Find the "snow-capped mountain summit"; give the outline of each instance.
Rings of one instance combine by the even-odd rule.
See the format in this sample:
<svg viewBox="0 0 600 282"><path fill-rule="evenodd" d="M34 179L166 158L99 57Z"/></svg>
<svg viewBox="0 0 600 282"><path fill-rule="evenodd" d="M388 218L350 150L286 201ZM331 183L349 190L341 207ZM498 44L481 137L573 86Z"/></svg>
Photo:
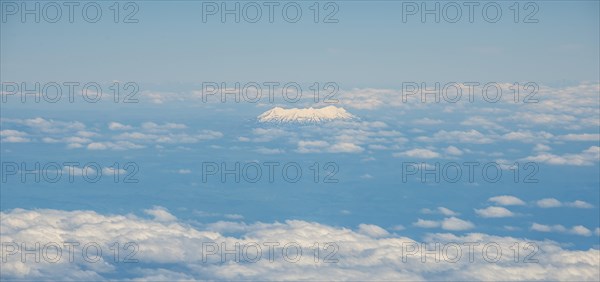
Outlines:
<svg viewBox="0 0 600 282"><path fill-rule="evenodd" d="M335 120L347 120L355 118L355 116L349 113L344 109L340 107L330 106L316 109L311 107L309 108L297 108L285 109L280 107L276 107L261 114L258 117L259 122L289 123L318 123Z"/></svg>

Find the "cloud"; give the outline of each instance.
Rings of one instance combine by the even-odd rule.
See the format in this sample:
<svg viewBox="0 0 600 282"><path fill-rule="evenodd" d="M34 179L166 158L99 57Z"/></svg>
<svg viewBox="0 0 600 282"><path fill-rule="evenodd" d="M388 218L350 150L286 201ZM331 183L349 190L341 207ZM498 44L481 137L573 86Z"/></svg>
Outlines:
<svg viewBox="0 0 600 282"><path fill-rule="evenodd" d="M146 146L136 144L128 141L118 141L116 142L94 142L87 145L87 149L90 150L119 150L138 149L143 148Z"/></svg>
<svg viewBox="0 0 600 282"><path fill-rule="evenodd" d="M502 138L506 140L513 141L518 141L526 143L530 143L544 141L552 138L554 136L553 135L547 132L541 131L543 132L537 132L518 130L520 131L511 132L503 135Z"/></svg>
<svg viewBox="0 0 600 282"><path fill-rule="evenodd" d="M127 170L121 169L115 169L110 167L106 167L102 169L102 173L105 175L115 175L117 174L122 175L127 174Z"/></svg>
<svg viewBox="0 0 600 282"><path fill-rule="evenodd" d="M551 148L548 146L544 144L536 144L536 145L533 150L536 151L549 151Z"/></svg>
<svg viewBox="0 0 600 282"><path fill-rule="evenodd" d="M218 131L206 130L202 130L198 133L193 134L183 133L165 133L167 132L157 133L129 132L122 133L114 137L115 139L137 141L137 142L158 143L180 144L183 143L185 144L196 143L207 140L217 139L223 137L222 133Z"/></svg>
<svg viewBox="0 0 600 282"><path fill-rule="evenodd" d="M109 129L112 130L128 130L132 129L132 127L128 125L126 125L116 122L110 122L108 126Z"/></svg>
<svg viewBox="0 0 600 282"><path fill-rule="evenodd" d="M475 209L476 214L477 214L482 217L487 218L496 218L511 217L515 215L514 213L505 208L492 206L493 207L488 207L484 209Z"/></svg>
<svg viewBox="0 0 600 282"><path fill-rule="evenodd" d="M328 151L334 153L358 153L363 151L365 150L361 147L352 143L346 142L342 142L334 144L330 147Z"/></svg>
<svg viewBox="0 0 600 282"><path fill-rule="evenodd" d="M365 149L353 143L346 142L342 142L331 145L325 141L304 141L300 140L302 141L298 141L298 145L297 152L302 153L318 153L322 152L335 153L361 153Z"/></svg>
<svg viewBox="0 0 600 282"><path fill-rule="evenodd" d="M252 134L255 136L252 140L254 142L269 142L276 139L287 136L293 136L294 134L293 132L289 132L282 129L276 128L256 128L252 130Z"/></svg>
<svg viewBox="0 0 600 282"><path fill-rule="evenodd" d="M285 153L285 150L276 148L271 149L262 147L255 149L255 152L262 154L271 154L269 155L276 154L280 154Z"/></svg>
<svg viewBox="0 0 600 282"><path fill-rule="evenodd" d="M373 177L372 175L368 174L364 174L360 176L360 178L365 179L372 179Z"/></svg>
<svg viewBox="0 0 600 282"><path fill-rule="evenodd" d="M556 199L554 198L546 198L544 199L538 200L536 203L538 207L545 208L551 208L558 207L562 206L562 203Z"/></svg>
<svg viewBox="0 0 600 282"><path fill-rule="evenodd" d="M442 156L438 153L428 149L421 149L417 148L419 149L414 149L399 153L394 153L393 156L396 157L405 157L414 158L427 159L438 158Z"/></svg>
<svg viewBox="0 0 600 282"><path fill-rule="evenodd" d="M284 222L247 224L239 222L219 222L212 224L191 225L179 220L162 207L155 207L145 211L153 218L144 218L133 215L104 215L91 211L31 210L18 209L0 212L3 242L23 242L30 246L37 242L97 242L104 252L98 263L87 263L79 254L71 263L65 258L56 263L28 261L22 264L20 255L9 255L1 273L3 280L155 280L288 280L387 280L400 281L449 280L454 281L493 280L501 276L503 280L544 280L595 281L600 275L599 249L568 250L558 243L547 240L541 241L476 233L459 236L447 233L432 233L418 241L404 236L390 233L377 225L361 224L356 230L297 220L288 220ZM268 247L262 247L262 259L253 263L233 261L232 254L226 257L226 262L222 264L220 254L208 255L203 262L203 243L216 243L220 249L223 243L231 250L237 243L243 246L275 241L281 244L274 249L273 261L268 260ZM534 243L544 253L534 254L537 263L514 262L513 256L502 256L498 262L488 262L481 256L483 247L493 242L505 250L516 244ZM115 262L110 248L116 243L135 242L139 248L134 257L139 262L126 264ZM334 257L338 262L324 263L321 254L317 263L312 252L316 241L322 249L327 241L335 244ZM436 242L448 247L451 242L463 250L459 261L451 262L446 260L455 256L430 252ZM287 262L282 256L283 245L292 242L299 244L304 252L297 262ZM420 248L422 242L430 251L409 252L407 246ZM470 261L467 243L473 246L474 261ZM577 227L572 232L586 233L584 229ZM322 256L333 252L329 249ZM249 258L254 253L248 250ZM442 262L435 262L437 256Z"/></svg>
<svg viewBox="0 0 600 282"><path fill-rule="evenodd" d="M148 131L155 132L167 131L175 129L186 129L187 127L185 124L171 123L158 124L153 122L143 122L141 126L143 129Z"/></svg>
<svg viewBox="0 0 600 282"><path fill-rule="evenodd" d="M544 199L538 200L536 203L537 206L543 208L555 208L564 206L568 207L579 208L587 209L589 208L593 208L594 206L584 201L578 200L571 202L564 202L564 203L554 198L546 198Z"/></svg>
<svg viewBox="0 0 600 282"><path fill-rule="evenodd" d="M56 121L51 119L49 120L39 117L28 119L3 119L3 123L5 121L20 124L26 126L35 130L36 131L46 133L63 133L71 131L81 131L85 129L85 125L83 123L76 121L70 122Z"/></svg>
<svg viewBox="0 0 600 282"><path fill-rule="evenodd" d="M508 195L500 195L502 196L497 196L489 198L488 201L493 202L499 205L507 206L516 205L525 205L525 202L518 198L514 196Z"/></svg>
<svg viewBox="0 0 600 282"><path fill-rule="evenodd" d="M599 142L600 140L600 134L591 134L585 133L583 134L569 134L563 135L556 137L560 140L573 141L594 141Z"/></svg>
<svg viewBox="0 0 600 282"><path fill-rule="evenodd" d="M440 223L436 221L430 220L428 220L418 219L417 222L413 223L413 225L418 227L425 228L436 228L440 226Z"/></svg>
<svg viewBox="0 0 600 282"><path fill-rule="evenodd" d="M442 214L448 216L454 216L459 214L447 208L443 207L438 207L438 211Z"/></svg>
<svg viewBox="0 0 600 282"><path fill-rule="evenodd" d="M325 147L329 146L329 143L324 141L299 141L297 151L301 153L314 153L321 152Z"/></svg>
<svg viewBox="0 0 600 282"><path fill-rule="evenodd" d="M571 207L578 208L583 208L586 209L595 207L591 204L584 201L578 200L577 200L573 202L568 202L564 205Z"/></svg>
<svg viewBox="0 0 600 282"><path fill-rule="evenodd" d="M447 216L455 216L460 214L456 212L444 207L438 207L434 210L428 209L427 208L421 209L421 213L426 214L441 214Z"/></svg>
<svg viewBox="0 0 600 282"><path fill-rule="evenodd" d="M573 227L569 229L565 227L562 225L551 225L553 226L535 223L534 222L530 228L532 231L545 232L564 233L582 236L590 236L592 235L592 231L585 227L581 225L573 226Z"/></svg>
<svg viewBox="0 0 600 282"><path fill-rule="evenodd" d="M427 137L423 136L416 138L418 141L431 142L441 142L443 141L453 143L461 143L484 144L488 144L493 142L493 139L484 135L480 132L473 129L468 131L451 131L441 130L437 132L431 137Z"/></svg>
<svg viewBox="0 0 600 282"><path fill-rule="evenodd" d="M475 227L473 223L454 217L449 217L451 218L446 218L442 221L441 225L442 229L452 231L461 231L471 229Z"/></svg>
<svg viewBox="0 0 600 282"><path fill-rule="evenodd" d="M378 238L385 237L391 235L386 230L376 225L368 224L360 224L358 227L358 233L364 234L374 238Z"/></svg>
<svg viewBox="0 0 600 282"><path fill-rule="evenodd" d="M443 121L438 119L422 118L417 120L416 120L412 123L419 125L438 125L443 123Z"/></svg>
<svg viewBox="0 0 600 282"><path fill-rule="evenodd" d="M175 216L168 212L168 210L164 208L159 206L156 206L151 209L148 209L144 210L145 213L154 217L155 220L162 222L174 221L178 219Z"/></svg>
<svg viewBox="0 0 600 282"><path fill-rule="evenodd" d="M571 228L570 232L573 234L579 235L582 236L591 236L592 234L592 232L587 228L581 225L579 225Z"/></svg>
<svg viewBox="0 0 600 282"><path fill-rule="evenodd" d="M460 123L461 125L473 127L481 127L485 129L496 129L496 130L500 129L501 130L505 128L503 127L496 122L489 121L489 120L483 117L479 116L473 116L475 117L470 117Z"/></svg>
<svg viewBox="0 0 600 282"><path fill-rule="evenodd" d="M26 137L27 133L21 131L8 129L6 130L0 130L0 135L1 139L0 142L7 143L26 143L31 141L30 139Z"/></svg>
<svg viewBox="0 0 600 282"><path fill-rule="evenodd" d="M463 151L454 146L450 146L445 149L446 154L455 156L459 156L463 154Z"/></svg>
<svg viewBox="0 0 600 282"><path fill-rule="evenodd" d="M523 159L523 160L550 164L553 165L564 165L583 166L587 166L592 165L597 162L600 158L600 147L596 146L592 146L578 154L572 154L556 155L549 153L541 153L535 156L531 156Z"/></svg>
<svg viewBox="0 0 600 282"><path fill-rule="evenodd" d="M468 221L463 220L453 216L452 217L446 218L440 221L427 220L419 219L413 225L418 227L425 228L436 228L440 227L445 230L454 231L462 231L474 228L475 227L473 223Z"/></svg>

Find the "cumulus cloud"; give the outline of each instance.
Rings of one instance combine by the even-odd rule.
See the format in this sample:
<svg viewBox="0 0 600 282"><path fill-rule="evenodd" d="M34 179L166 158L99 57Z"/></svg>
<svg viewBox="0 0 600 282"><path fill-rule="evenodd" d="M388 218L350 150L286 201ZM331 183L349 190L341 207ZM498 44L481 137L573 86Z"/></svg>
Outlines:
<svg viewBox="0 0 600 282"><path fill-rule="evenodd" d="M459 156L463 154L463 151L454 146L450 146L445 149L446 154L454 156Z"/></svg>
<svg viewBox="0 0 600 282"><path fill-rule="evenodd" d="M110 122L108 126L109 129L112 130L128 130L132 129L132 127L128 125L126 125L116 122Z"/></svg>
<svg viewBox="0 0 600 282"><path fill-rule="evenodd" d="M263 147L258 147L260 148L255 149L255 152L262 154L270 154L268 155L276 154L280 154L285 153L285 150L281 149L275 148L272 149Z"/></svg>
<svg viewBox="0 0 600 282"><path fill-rule="evenodd" d="M363 151L365 150L361 147L352 143L346 142L341 142L333 145L329 148L329 152L336 153L358 153Z"/></svg>
<svg viewBox="0 0 600 282"><path fill-rule="evenodd" d="M376 225L368 224L361 224L358 226L358 230L357 232L374 238L378 238L385 237L390 235L389 232L382 228Z"/></svg>
<svg viewBox="0 0 600 282"><path fill-rule="evenodd" d="M520 131L516 131L505 134L502 137L503 139L511 141L518 141L526 143L532 143L547 140L553 137L553 135L549 133L544 131L540 132L534 132L526 130L518 130Z"/></svg>
<svg viewBox="0 0 600 282"><path fill-rule="evenodd" d="M442 120L436 119L425 118L421 118L421 119L416 120L412 123L419 125L435 125L442 124L443 122Z"/></svg>
<svg viewBox="0 0 600 282"><path fill-rule="evenodd" d="M153 122L145 122L140 126L144 129L150 131L158 132L162 131L166 131L174 129L184 129L188 127L185 124L171 123L158 124Z"/></svg>
<svg viewBox="0 0 600 282"><path fill-rule="evenodd" d="M85 125L82 123L77 121L69 122L57 121L50 119L46 119L39 117L36 118L19 120L12 120L17 123L24 125L41 132L50 133L59 133L73 131L80 131L85 129Z"/></svg>
<svg viewBox="0 0 600 282"><path fill-rule="evenodd" d="M154 217L154 219L161 222L170 221L175 221L177 218L175 216L168 212L168 210L164 208L159 206L156 206L151 209L148 209L144 210L145 213Z"/></svg>
<svg viewBox="0 0 600 282"><path fill-rule="evenodd" d="M595 207L591 204L587 202L579 200L577 200L573 202L568 202L564 204L567 206L577 208L581 208L588 209L586 208L591 208Z"/></svg>
<svg viewBox="0 0 600 282"><path fill-rule="evenodd" d="M488 201L493 202L499 205L507 206L516 205L525 205L525 202L518 198L514 196L508 195L502 195L500 196L495 196L488 199Z"/></svg>
<svg viewBox="0 0 600 282"><path fill-rule="evenodd" d="M456 212L444 207L438 207L434 210L426 208L422 209L421 208L421 213L426 214L441 214L447 216L455 216L460 214Z"/></svg>
<svg viewBox="0 0 600 282"><path fill-rule="evenodd" d="M433 136L431 137L422 136L417 138L418 141L431 142L443 142L443 141L451 143L461 143L484 144L488 144L493 142L493 138L486 136L480 132L473 129L468 131L451 131L441 130L433 134Z"/></svg>
<svg viewBox="0 0 600 282"><path fill-rule="evenodd" d="M543 144L536 144L536 145L533 150L536 151L548 151L552 148L547 145Z"/></svg>
<svg viewBox="0 0 600 282"><path fill-rule="evenodd" d="M297 152L302 153L318 153L322 152L335 153L361 153L365 149L353 143L345 142L341 142L333 144L332 145L328 142L320 140L316 141L304 141L300 140L297 144L298 145Z"/></svg>
<svg viewBox="0 0 600 282"><path fill-rule="evenodd" d="M26 143L31 141L30 139L26 137L27 133L21 131L15 130L5 129L7 130L0 130L0 138L1 136L0 142L7 143Z"/></svg>
<svg viewBox="0 0 600 282"><path fill-rule="evenodd" d="M475 227L473 223L469 221L464 220L454 217L449 217L451 218L446 218L442 221L441 225L442 229L452 231L461 231L471 229Z"/></svg>
<svg viewBox="0 0 600 282"><path fill-rule="evenodd" d="M462 231L471 229L475 227L473 223L469 221L463 220L453 216L452 217L446 218L440 221L418 219L417 222L413 223L414 226L424 228L436 228L440 227L445 230L452 231Z"/></svg>
<svg viewBox="0 0 600 282"><path fill-rule="evenodd" d="M545 208L551 208L558 207L562 206L562 203L558 200L554 198L546 198L544 199L538 200L536 203L538 207Z"/></svg>
<svg viewBox="0 0 600 282"><path fill-rule="evenodd" d="M20 242L33 247L36 241L42 244L49 242L96 242L105 251L97 263L90 263L77 256L73 262L63 259L55 263L29 261L22 263L20 255L9 255L2 267L2 279L50 280L182 280L395 280L421 281L426 280L494 280L501 276L503 280L585 280L596 281L600 275L599 251L594 249L586 250L566 250L561 244L547 240L541 241L474 233L459 236L447 233L431 233L419 241L388 232L377 225L361 224L356 230L297 220L289 220L282 223L258 223L222 222L192 226L177 219L164 208L156 207L146 211L153 218L144 218L133 215L104 215L91 211L29 210L18 209L0 212L2 242ZM209 255L203 247L208 241L221 249L224 243L228 249L235 249L235 243L248 247L253 243L278 242L282 244L275 247L272 262L267 258L268 248L262 247L262 258L254 263L233 260L233 255L225 256L226 262L221 262L222 255ZM481 255L485 244L494 243L507 250L516 243L524 245L531 241L544 253L533 256L537 263L516 263L512 256L503 256L496 262L488 262ZM138 263L116 263L110 250L115 242L135 242L139 248L134 257ZM444 256L440 262L434 262L441 255L431 251L434 243L454 243L461 247L463 254L457 262L450 262L453 256ZM282 258L283 245L292 242L302 247L304 254L295 262L288 262ZM336 247L325 250L324 256L334 251L333 261L323 262L323 256L316 263L312 252L316 241L322 249L326 242L335 243ZM469 261L469 248L465 244L473 245L474 261ZM586 233L583 229L576 227L573 232ZM429 251L420 250L424 245ZM251 248L248 258L254 254Z"/></svg>
<svg viewBox="0 0 600 282"><path fill-rule="evenodd" d="M418 222L413 223L414 226L424 228L436 228L440 226L440 224L438 221L428 220L424 220L419 218L417 221Z"/></svg>
<svg viewBox="0 0 600 282"><path fill-rule="evenodd" d="M538 200L536 203L537 206L543 208L554 208L566 206L566 207L581 208L585 209L589 208L593 208L594 206L589 203L584 201L578 200L571 202L562 202L554 198L543 198L545 199Z"/></svg>
<svg viewBox="0 0 600 282"><path fill-rule="evenodd" d="M86 148L89 150L119 150L138 149L143 148L146 146L136 144L128 141L118 141L116 142L94 142L87 145Z"/></svg>
<svg viewBox="0 0 600 282"><path fill-rule="evenodd" d="M593 141L600 142L600 134L594 134L584 133L582 134L569 134L558 136L559 141L560 140L573 141Z"/></svg>
<svg viewBox="0 0 600 282"><path fill-rule="evenodd" d="M487 129L504 129L504 127L503 127L496 122L491 121L486 118L479 116L473 116L475 117L470 117L459 124L472 127L481 127Z"/></svg>
<svg viewBox="0 0 600 282"><path fill-rule="evenodd" d="M269 142L282 137L295 135L296 134L292 131L287 131L282 129L276 128L256 128L252 130L252 134L255 136L251 139L249 137L248 139L254 142Z"/></svg>
<svg viewBox="0 0 600 282"><path fill-rule="evenodd" d="M187 132L181 131L189 128L185 125L177 123L165 123L143 122L139 128L113 121L108 123L108 134L115 134L98 141L99 133L87 130L85 124L77 121L68 122L51 120L39 117L31 119L1 119L2 123L16 124L29 129L30 133L12 129L2 130L2 142L28 142L33 141L27 136L46 135L39 139L45 143L65 143L69 149L86 148L90 150L116 150L139 149L147 146L138 143L164 143L168 144L193 143L220 138L224 137L222 132L210 130L200 130L193 132Z"/></svg>
<svg viewBox="0 0 600 282"><path fill-rule="evenodd" d="M524 160L536 162L545 163L552 165L564 165L583 166L587 166L592 165L600 160L600 146L592 146L578 154L571 154L557 155L549 153L540 153L535 156L531 156L524 158Z"/></svg>
<svg viewBox="0 0 600 282"><path fill-rule="evenodd" d="M313 153L320 152L329 145L329 143L324 141L299 141L297 145L298 145L297 151L301 153Z"/></svg>
<svg viewBox="0 0 600 282"><path fill-rule="evenodd" d="M217 139L223 137L222 133L218 131L206 130L201 130L200 132L192 134L184 133L161 133L157 134L153 133L131 132L126 132L115 136L115 139L137 141L137 142L168 143L172 144L185 143L197 143L202 141L207 140Z"/></svg>
<svg viewBox="0 0 600 282"><path fill-rule="evenodd" d="M582 236L592 236L592 231L585 227L581 225L574 226L569 229L561 225L548 225L533 223L530 229L534 231L543 232L565 233L570 234Z"/></svg>
<svg viewBox="0 0 600 282"><path fill-rule="evenodd" d="M475 209L476 214L477 214L482 217L487 218L496 218L511 217L515 215L514 213L507 209L503 207L498 207L492 206L484 209Z"/></svg>
<svg viewBox="0 0 600 282"><path fill-rule="evenodd" d="M424 149L416 148L418 149L414 149L399 153L394 153L393 156L396 157L407 157L412 158L427 159L438 158L442 156L438 153L434 151L428 149Z"/></svg>
<svg viewBox="0 0 600 282"><path fill-rule="evenodd" d="M102 169L102 173L105 175L122 175L127 174L127 170L123 169L117 169L109 167L106 167Z"/></svg>

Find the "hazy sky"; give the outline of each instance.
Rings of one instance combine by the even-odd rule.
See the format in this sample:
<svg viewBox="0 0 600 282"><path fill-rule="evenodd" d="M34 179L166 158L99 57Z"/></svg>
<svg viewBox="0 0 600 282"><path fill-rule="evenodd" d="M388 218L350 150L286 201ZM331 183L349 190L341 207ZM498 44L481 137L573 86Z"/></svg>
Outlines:
<svg viewBox="0 0 600 282"><path fill-rule="evenodd" d="M139 10L132 16L138 23L114 23L108 2L101 4L104 12L98 23L89 23L79 14L81 7L75 9L74 23L68 23L65 16L57 23L34 23L31 15L24 24L19 21L19 14L6 16L6 23L2 23L2 76L4 80L50 80L135 81L139 83L195 83L206 81L311 81L326 79L338 82L343 88L396 86L401 81L529 81L557 83L598 80L599 17L597 1L537 1L539 9L531 18L539 23L522 23L523 19L535 10L520 5L519 23L514 23L514 11L510 9L512 2L498 2L503 12L498 22L489 24L482 15L482 5L474 7L473 23L469 23L467 6L461 6L462 15L457 23L449 23L442 18L438 24L430 14L426 23L421 23L419 14L407 17L403 24L401 2L385 1L358 1L336 2L339 9L332 17L339 23L313 23L312 2L298 2L304 13L297 23L288 23L281 15L281 6L275 8L273 23L268 22L266 5L261 7L263 14L258 23L247 23L243 18L236 24L231 14L225 23L220 22L220 14L207 16L206 23L202 22L202 1L138 1ZM321 7L321 19L334 9ZM121 8L121 19L134 10Z"/></svg>

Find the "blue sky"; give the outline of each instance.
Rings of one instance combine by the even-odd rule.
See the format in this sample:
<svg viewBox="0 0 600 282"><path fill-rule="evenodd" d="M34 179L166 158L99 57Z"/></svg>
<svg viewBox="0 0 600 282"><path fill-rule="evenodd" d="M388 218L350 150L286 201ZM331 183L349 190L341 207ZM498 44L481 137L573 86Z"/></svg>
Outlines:
<svg viewBox="0 0 600 282"><path fill-rule="evenodd" d="M202 2L181 1L174 5L161 1L139 2L138 24L114 24L109 16L92 25L77 17L74 24L63 21L55 24L9 21L3 25L3 38L2 48L4 80L62 80L69 79L101 81L128 80L144 83L196 83L204 81L311 81L327 79L348 87L397 86L397 81L451 81L469 79L480 81L512 81L527 80L550 83L596 80L598 76L598 3L594 1L580 1L573 3L558 1L544 2L536 16L540 22L535 24L513 23L508 2L499 2L505 13L498 23L488 23L477 13L472 24L466 18L458 23L421 23L417 16L402 23L402 2L375 2L357 1L338 3L340 10L336 15L338 24L314 24L308 14L309 3L301 2L307 16L294 25L276 17L273 24L264 21L254 24L229 22L222 24L217 17L202 24ZM44 52L38 52L40 44L44 47Z"/></svg>
<svg viewBox="0 0 600 282"><path fill-rule="evenodd" d="M82 262L57 264L22 264L17 258L7 263L1 278L16 279L56 278L68 271L70 279L85 280L142 278L146 280L199 279L305 279L488 280L499 270L506 280L597 280L600 251L600 103L600 18L598 1L536 1L538 23L522 23L522 18L529 12L521 1L520 23L513 22L510 2L497 2L504 14L498 23L488 23L477 13L472 24L465 19L457 23L422 21L417 15L402 23L402 1L336 1L338 23L313 23L309 2L298 2L304 13L299 23L289 23L277 16L273 23L222 23L217 15L202 23L202 1L138 1L137 23L113 23L109 2L100 2L104 13L98 23L88 23L78 16L74 22L36 23L9 16L1 24L0 50L2 175L0 204L3 242L28 242L56 240L97 241L108 249L109 242L138 241L140 262L132 266L111 263L106 255L107 266ZM206 241L273 240L339 243L340 264L311 268L311 264L276 262L280 272L267 263L249 264L205 263L194 252ZM432 266L414 261L404 265L398 248L405 239L420 242L501 242L507 255L513 242L533 242L541 248L538 264L491 263L482 262ZM275 102L265 98L257 102L220 102L218 94L203 102L203 82L225 82L228 88L253 82L263 86L268 82L277 82ZM257 116L274 108L321 108L332 105L355 116L350 120L338 118L319 123L262 123ZM455 81L464 92L470 82L476 83L473 103L467 100L466 91L459 103L422 101L417 93L404 100L406 85L426 83L429 90L438 82L442 86ZM468 179L465 165L459 180L422 181L419 173L407 175L402 165L440 166L478 162L473 181ZM202 168L205 163L229 165L256 163L263 167L259 182L234 181L232 176L208 175ZM63 96L58 103L35 102L30 94L25 102L7 85L48 85L54 81L63 87ZM34 181L32 174L22 180L23 169L10 170L13 163L35 171L35 164L57 163L63 177L55 183ZM72 162L97 163L103 176L98 182L88 183L75 168L73 182L65 174ZM334 84L337 103L314 102L311 84ZM303 87L302 100L292 103L281 98L281 87L293 81ZM121 95L126 95L125 83L135 84L134 103L113 102L111 86L118 81ZM90 104L81 95L82 86L93 81L102 88L102 101ZM301 167L303 174L294 184L282 178L280 168L289 162ZM481 93L486 83L502 88L502 100L490 103ZM493 164L503 172L498 182L486 181L481 169L484 164ZM274 181L266 180L267 162L280 162ZM65 82L76 82L74 102L67 101ZM334 170L335 183L324 183L324 177ZM531 91L537 102L526 103L524 96ZM122 170L115 184L115 162ZM130 172L137 183L123 183ZM521 95L516 103L513 99L515 86ZM319 168L318 181L314 181L315 162ZM515 274L514 268L528 269Z"/></svg>

